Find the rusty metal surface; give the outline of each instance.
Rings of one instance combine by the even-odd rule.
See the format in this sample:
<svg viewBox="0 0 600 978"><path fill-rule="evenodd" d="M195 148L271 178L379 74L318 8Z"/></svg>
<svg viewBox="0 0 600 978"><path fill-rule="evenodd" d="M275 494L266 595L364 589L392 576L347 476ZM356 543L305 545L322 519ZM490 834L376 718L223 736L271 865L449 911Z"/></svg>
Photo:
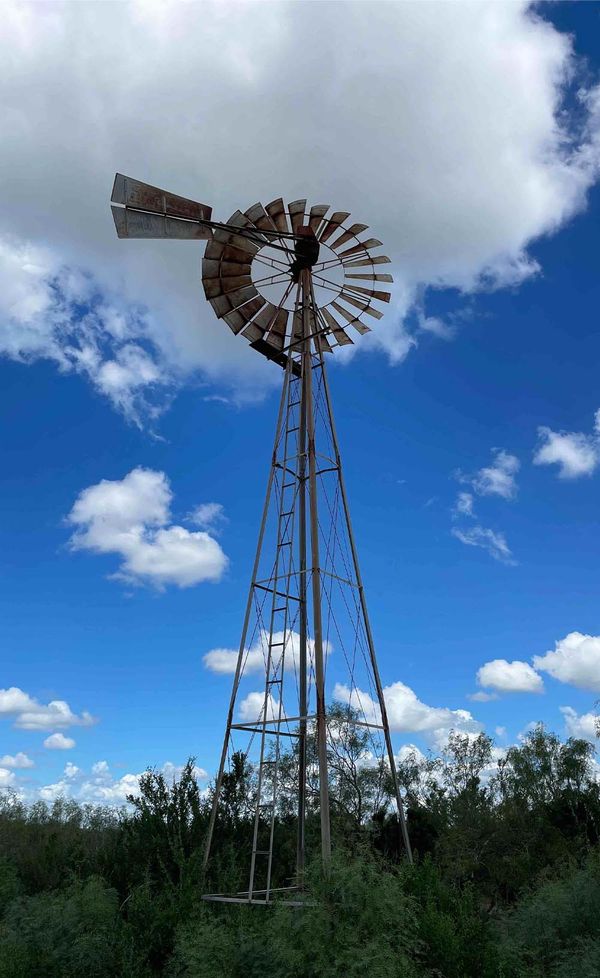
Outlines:
<svg viewBox="0 0 600 978"><path fill-rule="evenodd" d="M341 236L328 246L335 250L336 250L344 244L353 238L357 240L357 235L367 229L367 225L357 223L354 224L340 235Z"/></svg>
<svg viewBox="0 0 600 978"><path fill-rule="evenodd" d="M393 283L393 278L391 274L384 273L380 274L366 273L346 273L345 277L349 279L368 280L372 281Z"/></svg>
<svg viewBox="0 0 600 978"><path fill-rule="evenodd" d="M284 233L290 233L290 228L288 224L285 206L283 198L278 198L265 205L266 211L275 224L278 230Z"/></svg>
<svg viewBox="0 0 600 978"><path fill-rule="evenodd" d="M293 232L296 233L300 227L304 226L304 222L307 199L300 199L289 203L288 208Z"/></svg>
<svg viewBox="0 0 600 978"><path fill-rule="evenodd" d="M325 223L321 229L319 236L319 241L324 243L351 214L348 212L334 212L331 216Z"/></svg>
<svg viewBox="0 0 600 978"><path fill-rule="evenodd" d="M228 293L236 291L252 285L252 280L249 274L244 276L237 276L225 277L220 280L221 284L221 291L224 293Z"/></svg>
<svg viewBox="0 0 600 978"><path fill-rule="evenodd" d="M383 255L371 256L367 259L363 259L350 261L346 261L343 263L345 268L365 267L363 266L382 264L391 262L390 258Z"/></svg>
<svg viewBox="0 0 600 978"><path fill-rule="evenodd" d="M351 345L353 342L344 329L331 313L327 307L321 308L321 313L329 327L338 345Z"/></svg>
<svg viewBox="0 0 600 978"><path fill-rule="evenodd" d="M367 252L371 249L382 245L382 242L375 238L371 238L363 242L360 242L356 245L345 251L340 253L340 257L342 260L360 252Z"/></svg>
<svg viewBox="0 0 600 978"><path fill-rule="evenodd" d="M368 296L370 296L381 301L389 303L391 296L390 292L371 289L356 285L348 285L347 288L351 288L355 292Z"/></svg>
<svg viewBox="0 0 600 978"><path fill-rule="evenodd" d="M163 215L138 211L112 206L111 208L117 232L118 238L161 238L187 240L210 240L212 233L211 229L195 223Z"/></svg>
<svg viewBox="0 0 600 978"><path fill-rule="evenodd" d="M212 210L210 206L175 195L156 187L117 173L115 177L111 199L115 203L123 205L129 208L177 217L190 221L211 220Z"/></svg>
<svg viewBox="0 0 600 978"><path fill-rule="evenodd" d="M310 211L308 224L315 234L318 236L318 231L328 210L329 210L330 205L318 204L312 206Z"/></svg>
<svg viewBox="0 0 600 978"><path fill-rule="evenodd" d="M222 316L234 333L238 334L262 307L266 301L262 296L258 295L240 307Z"/></svg>

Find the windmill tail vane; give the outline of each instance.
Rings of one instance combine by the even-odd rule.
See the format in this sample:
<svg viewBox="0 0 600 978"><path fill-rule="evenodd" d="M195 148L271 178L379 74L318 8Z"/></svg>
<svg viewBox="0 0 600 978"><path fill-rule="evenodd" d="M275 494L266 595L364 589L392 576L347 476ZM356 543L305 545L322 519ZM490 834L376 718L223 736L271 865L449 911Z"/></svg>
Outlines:
<svg viewBox="0 0 600 978"><path fill-rule="evenodd" d="M383 314L375 304L389 302L391 294L380 286L393 278L378 268L391 260L375 252L382 242L364 234L368 226L351 222L350 214L300 199L287 204L280 198L236 212L225 222L213 222L211 208L117 174L112 195L114 220L119 237L191 239L207 241L201 269L205 296L219 319L247 339L254 350L283 368L283 382L271 463L227 716L225 735L214 790L205 853L207 880L223 826L224 800L231 769L251 771L252 785L247 798L246 870L231 893L204 893L204 900L267 904L277 899L292 905L303 904L306 859L319 852L325 867L331 858L340 806L362 820L388 804L390 793L406 858L412 858L385 703L351 521L324 357L371 330L365 318L380 319ZM297 844L293 860L281 844L282 825L291 817L296 823ZM354 810L353 784L361 778L361 804Z"/></svg>

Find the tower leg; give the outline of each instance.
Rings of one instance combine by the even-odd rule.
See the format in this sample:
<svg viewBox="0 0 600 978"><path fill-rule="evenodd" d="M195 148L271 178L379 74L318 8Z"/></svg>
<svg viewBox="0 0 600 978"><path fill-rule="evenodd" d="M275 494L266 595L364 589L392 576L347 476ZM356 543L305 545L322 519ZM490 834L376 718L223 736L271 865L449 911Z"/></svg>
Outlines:
<svg viewBox="0 0 600 978"><path fill-rule="evenodd" d="M345 520L355 576L358 587L360 604L364 621L371 665L380 709L389 764L392 777L402 839L408 862L413 863L412 852L403 804L400 793L385 701L376 657L374 644L366 602L348 503L330 394L325 365L321 354L321 365L328 416L333 442Z"/></svg>
<svg viewBox="0 0 600 978"><path fill-rule="evenodd" d="M308 455L311 556L311 573L314 639L316 710L316 731L318 758L322 861L327 866L331 857L331 844L326 726L325 692L321 595L321 570L319 548L319 537L314 414L313 405L312 372L313 371L310 309L312 288L309 269L304 269L301 274L303 327L304 342L302 358L303 396L303 414L305 412Z"/></svg>

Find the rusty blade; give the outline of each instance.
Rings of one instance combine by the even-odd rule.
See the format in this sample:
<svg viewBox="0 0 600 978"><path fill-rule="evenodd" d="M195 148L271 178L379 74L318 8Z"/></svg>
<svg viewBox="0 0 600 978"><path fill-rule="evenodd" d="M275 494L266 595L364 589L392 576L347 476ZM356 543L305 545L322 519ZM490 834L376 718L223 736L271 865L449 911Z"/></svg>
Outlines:
<svg viewBox="0 0 600 978"><path fill-rule="evenodd" d="M288 205L288 209L291 221L293 233L296 233L299 227L303 226L306 208L306 199L298 200L292 202Z"/></svg>
<svg viewBox="0 0 600 978"><path fill-rule="evenodd" d="M362 335L364 335L369 332L372 331L370 327L365 324L357 317L352 323L353 327Z"/></svg>
<svg viewBox="0 0 600 978"><path fill-rule="evenodd" d="M220 280L221 284L221 289L223 293L228 293L236 291L252 285L252 281L250 275L246 275L242 276L235 276L225 277Z"/></svg>
<svg viewBox="0 0 600 978"><path fill-rule="evenodd" d="M249 300L258 296L258 292L252 284L246 286L230 292L228 292L226 297L230 300L232 308L236 308L244 304Z"/></svg>
<svg viewBox="0 0 600 978"><path fill-rule="evenodd" d="M159 214L130 210L124 208L111 206L118 238L153 238L209 240L213 237L211 229L199 224Z"/></svg>
<svg viewBox="0 0 600 978"><path fill-rule="evenodd" d="M370 248L381 246L382 242L374 238L370 238L363 242L361 242L349 249L340 253L340 257L342 260L360 252L368 252Z"/></svg>
<svg viewBox="0 0 600 978"><path fill-rule="evenodd" d="M209 279L203 279L203 286L206 298L210 300L211 299L223 295L223 290L220 278L211 278Z"/></svg>
<svg viewBox="0 0 600 978"><path fill-rule="evenodd" d="M350 215L350 212L334 212L328 220L323 225L318 236L320 242L325 242Z"/></svg>
<svg viewBox="0 0 600 978"><path fill-rule="evenodd" d="M336 250L348 241L357 237L357 235L367 229L367 225L357 223L354 224L340 235L341 236L329 246L334 250Z"/></svg>
<svg viewBox="0 0 600 978"><path fill-rule="evenodd" d="M212 208L208 206L168 192L117 173L115 177L111 199L113 203L121 204L128 208L186 219L192 221L211 220Z"/></svg>
<svg viewBox="0 0 600 978"><path fill-rule="evenodd" d="M278 229L273 221L260 202L249 208L244 212L249 221L257 227L257 228L269 231L277 231Z"/></svg>
<svg viewBox="0 0 600 978"><path fill-rule="evenodd" d="M215 229L213 233L213 240L220 243L234 247L243 252L246 252L246 262L248 259L248 255L254 256L260 249L261 245L254 242L242 235L237 234L233 231L230 232L223 229Z"/></svg>
<svg viewBox="0 0 600 978"><path fill-rule="evenodd" d="M365 273L346 273L345 277L348 279L354 279L393 283L393 279L392 275L385 273L381 274Z"/></svg>
<svg viewBox="0 0 600 978"><path fill-rule="evenodd" d="M289 233L290 229L288 224L285 206L283 198L278 198L269 203L264 208L273 221L277 229L283 233Z"/></svg>
<svg viewBox="0 0 600 978"><path fill-rule="evenodd" d="M320 311L329 327L338 345L352 345L353 343L352 339L348 336L344 329L326 307L323 307Z"/></svg>
<svg viewBox="0 0 600 978"><path fill-rule="evenodd" d="M277 315L278 311L277 307L270 302L266 302L265 304L253 321L253 325L255 325L261 329L261 336L270 329Z"/></svg>
<svg viewBox="0 0 600 978"><path fill-rule="evenodd" d="M363 266L391 263L391 259L389 257L382 255L377 256L370 256L364 259L343 262L344 268L365 267Z"/></svg>
<svg viewBox="0 0 600 978"><path fill-rule="evenodd" d="M359 309L363 312L377 319L381 319L383 317L383 313L373 307L369 304L362 301L344 292L343 291L339 297L349 304Z"/></svg>
<svg viewBox="0 0 600 978"><path fill-rule="evenodd" d="M309 218L309 225L315 234L318 236L318 230L321 225L323 219L328 210L330 205L318 204L311 207Z"/></svg>
<svg viewBox="0 0 600 978"><path fill-rule="evenodd" d="M240 307L224 315L223 318L227 323L235 334L238 334L262 307L266 301L263 297L259 295Z"/></svg>
<svg viewBox="0 0 600 978"><path fill-rule="evenodd" d="M289 311L280 307L274 320L268 335L264 338L270 343L279 349L283 349L289 315Z"/></svg>
<svg viewBox="0 0 600 978"><path fill-rule="evenodd" d="M348 285L344 287L350 289L354 292L369 296L384 302L389 303L391 296L390 292L371 289L356 285ZM341 294L345 294L343 290Z"/></svg>
<svg viewBox="0 0 600 978"><path fill-rule="evenodd" d="M222 277L241 275L250 275L251 265L248 263L239 263L223 261L219 261L215 259L211 259L204 257L202 264L202 275L203 279L212 279Z"/></svg>
<svg viewBox="0 0 600 978"><path fill-rule="evenodd" d="M333 352L331 346L326 337L323 333L315 335L314 340L316 345L319 352L325 353L329 353Z"/></svg>
<svg viewBox="0 0 600 978"><path fill-rule="evenodd" d="M220 295L209 299L209 301L219 319L232 310L233 307L229 296ZM206 282L205 284L205 290L206 288Z"/></svg>
<svg viewBox="0 0 600 978"><path fill-rule="evenodd" d="M268 238L260 234L260 233L255 224L248 218L246 214L238 210L231 215L231 216L226 223L234 227L246 229L251 233L251 240L256 242L261 246L268 242Z"/></svg>

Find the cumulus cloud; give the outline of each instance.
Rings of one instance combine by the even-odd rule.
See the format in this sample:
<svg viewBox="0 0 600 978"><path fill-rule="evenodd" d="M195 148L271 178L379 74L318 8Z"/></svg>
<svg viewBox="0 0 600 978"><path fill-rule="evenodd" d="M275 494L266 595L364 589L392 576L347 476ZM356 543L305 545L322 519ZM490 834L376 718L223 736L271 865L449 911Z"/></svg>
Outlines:
<svg viewBox="0 0 600 978"><path fill-rule="evenodd" d="M87 772L68 762L64 770L64 777L57 782L39 788L39 797L50 802L59 797L70 797L80 802L113 806L126 805L127 795L139 795L139 780L143 773L126 773L116 778L106 760L100 760L92 765L91 770ZM184 766L168 761L159 769L169 783L181 775ZM200 781L205 780L208 776L205 770L199 767L194 767L194 777Z"/></svg>
<svg viewBox="0 0 600 978"><path fill-rule="evenodd" d="M45 748L53 750L65 750L72 749L76 744L75 740L66 736L59 732L56 732L45 739L43 743Z"/></svg>
<svg viewBox="0 0 600 978"><path fill-rule="evenodd" d="M563 99L576 69L570 37L545 22L536 7L522 1L492 4L214 4L43 5L7 4L1 39L4 112L11 121L11 139L4 148L2 240L8 242L0 256L0 347L6 355L29 359L47 355L64 369L79 369L122 410L139 417L142 399L201 370L203 377L235 390L261 390L279 374L218 322L199 293L198 266L201 250L189 242L115 241L107 195L115 168L213 205L216 218L279 194L328 201L370 224L392 257L395 276L394 304L362 348L383 350L397 363L415 347L410 314L419 298L420 331L444 333L421 299L427 286L456 288L464 293L518 284L539 269L527 250L533 240L558 229L585 205L587 191L598 175L598 91L581 89L579 111L569 118ZM74 289L88 287L94 270L93 297L82 305L73 300ZM360 154L344 151L356 143L359 119ZM273 132L284 134L273 152Z"/></svg>
<svg viewBox="0 0 600 978"><path fill-rule="evenodd" d="M496 560L511 566L516 564L504 534L482 526L477 525L472 527L461 528L456 526L452 527L451 532L458 540L469 546L482 548Z"/></svg>
<svg viewBox="0 0 600 978"><path fill-rule="evenodd" d="M587 740L592 743L596 743L598 736L598 715L593 713L578 714L572 707L560 707L560 711L563 715L567 735L574 738Z"/></svg>
<svg viewBox="0 0 600 978"><path fill-rule="evenodd" d="M533 456L533 462L537 465L555 465L559 466L558 477L564 479L574 479L584 476L592 475L600 463L600 410L595 413L595 422L594 431L591 435L579 432L556 432L545 426L538 427L538 434L540 443Z"/></svg>
<svg viewBox="0 0 600 978"><path fill-rule="evenodd" d="M8 768L21 769L31 768L34 767L34 762L23 752L18 752L16 755L7 755L0 757L0 767Z"/></svg>
<svg viewBox="0 0 600 978"><path fill-rule="evenodd" d="M239 703L239 717L242 722L253 723L261 721L265 718L269 721L278 719L279 713L279 702L270 694L268 694L266 707L266 718L265 715L265 694L262 692L255 691L250 693ZM285 713L282 707L282 718L285 718Z"/></svg>
<svg viewBox="0 0 600 978"><path fill-rule="evenodd" d="M64 729L73 726L91 726L97 721L89 712L83 711L79 716L73 712L66 701L53 700L46 704L42 704L18 687L11 687L7 689L0 689L0 717L13 719L16 728L31 730L44 730L60 728Z"/></svg>
<svg viewBox="0 0 600 978"><path fill-rule="evenodd" d="M292 629L285 632L273 632L272 639L272 669L276 670L283 654L285 655L285 664L287 668L298 669L300 645L300 634ZM243 670L244 675L265 670L268 651L270 633L265 630L261 630L254 643L245 650ZM230 648L215 648L206 653L203 657L204 665L209 671L220 674L235 674L239 650ZM314 654L314 640L308 638L307 643L307 655L310 659ZM323 640L323 650L326 657L332 650L331 643Z"/></svg>
<svg viewBox="0 0 600 978"><path fill-rule="evenodd" d="M0 767L0 790L10 788L14 786L15 782L15 776L14 772L5 767Z"/></svg>
<svg viewBox="0 0 600 978"><path fill-rule="evenodd" d="M169 525L172 493L165 473L137 467L120 480L106 480L81 491L66 521L76 528L70 542L72 550L86 550L100 554L118 554L123 561L113 577L136 585L149 584L160 590L172 583L183 589L205 581L219 581L229 562L218 542L205 531L192 532L178 525Z"/></svg>
<svg viewBox="0 0 600 978"><path fill-rule="evenodd" d="M401 682L397 682L383 689L390 730L404 733L408 732L421 734L433 744L438 746L446 742L450 730L471 734L477 734L484 728L468 711L460 709L454 710L444 707L431 707L420 701L412 689ZM357 688L351 688L344 684L338 683L334 686L333 699L351 706L369 722L381 723L379 704L367 693Z"/></svg>
<svg viewBox="0 0 600 978"><path fill-rule="evenodd" d="M484 664L477 672L477 682L480 686L497 690L501 692L525 692L542 693L544 689L542 678L527 662L516 660L510 662L505 659L496 659Z"/></svg>
<svg viewBox="0 0 600 978"><path fill-rule="evenodd" d="M534 656L533 661L535 669L546 672L561 682L573 685L577 687L595 692L600 692L600 636L587 635L577 632L573 632L556 642L554 651L548 651L544 656Z"/></svg>
<svg viewBox="0 0 600 978"><path fill-rule="evenodd" d="M187 518L192 523L202 529L216 532L227 518L226 518L222 504L211 502L201 504L192 511Z"/></svg>

